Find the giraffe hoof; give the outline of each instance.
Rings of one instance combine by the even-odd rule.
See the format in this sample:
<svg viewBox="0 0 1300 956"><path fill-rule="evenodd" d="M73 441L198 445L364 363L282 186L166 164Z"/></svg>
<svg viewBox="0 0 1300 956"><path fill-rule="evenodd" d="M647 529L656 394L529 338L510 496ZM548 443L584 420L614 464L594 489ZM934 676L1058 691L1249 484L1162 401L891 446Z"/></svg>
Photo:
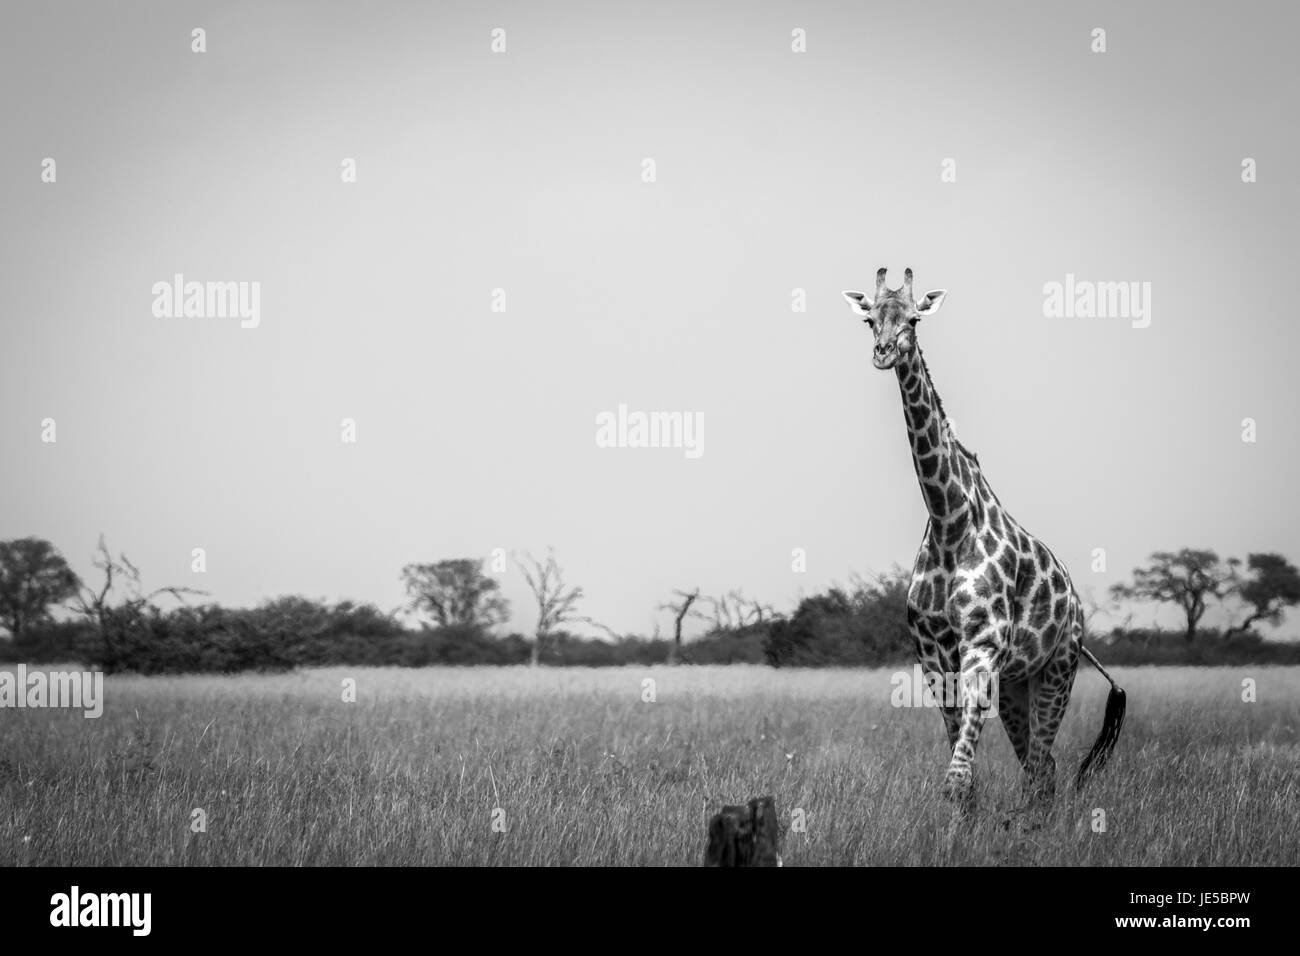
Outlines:
<svg viewBox="0 0 1300 956"><path fill-rule="evenodd" d="M1050 807L1054 803L1055 797L1055 788L1054 784L1041 785L1032 789L1028 795L1029 803L1029 807L1033 809L1045 809Z"/></svg>
<svg viewBox="0 0 1300 956"><path fill-rule="evenodd" d="M1024 807L1014 809L1006 813L1000 821L1001 830L1008 831L1014 829L1020 832L1030 832L1041 830L1043 826L1042 817L1034 814L1031 807Z"/></svg>
<svg viewBox="0 0 1300 956"><path fill-rule="evenodd" d="M945 778L941 791L943 799L952 804L964 815L970 813L975 808L975 794L971 774L955 774L950 772Z"/></svg>

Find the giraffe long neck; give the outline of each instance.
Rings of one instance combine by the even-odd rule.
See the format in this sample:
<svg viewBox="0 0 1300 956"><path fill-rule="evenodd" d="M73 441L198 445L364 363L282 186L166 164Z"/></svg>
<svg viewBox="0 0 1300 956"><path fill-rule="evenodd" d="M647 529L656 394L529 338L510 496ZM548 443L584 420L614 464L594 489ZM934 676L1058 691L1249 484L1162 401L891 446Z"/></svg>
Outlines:
<svg viewBox="0 0 1300 956"><path fill-rule="evenodd" d="M969 509L970 491L974 482L973 470L951 435L946 416L918 345L896 368L915 470L927 509L933 523L940 525L965 515Z"/></svg>

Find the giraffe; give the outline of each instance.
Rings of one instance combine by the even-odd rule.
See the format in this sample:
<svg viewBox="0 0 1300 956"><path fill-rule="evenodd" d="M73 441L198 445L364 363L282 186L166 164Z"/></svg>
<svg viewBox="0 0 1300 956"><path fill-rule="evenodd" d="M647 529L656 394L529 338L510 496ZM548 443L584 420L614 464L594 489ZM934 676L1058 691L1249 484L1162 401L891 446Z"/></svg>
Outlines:
<svg viewBox="0 0 1300 956"><path fill-rule="evenodd" d="M1125 712L1125 693L1083 643L1085 617L1066 568L1043 543L1031 535L1006 511L992 490L975 455L955 438L915 336L918 320L939 310L947 290L930 291L918 302L913 298L911 268L905 270L903 287L891 291L885 286L886 268L877 271L874 299L857 290L842 293L856 314L861 315L874 333L873 365L879 370L896 370L916 475L929 517L913 570L907 598L907 618L918 661L926 674L957 678L958 695L939 702L951 754L941 793L964 813L974 807L973 761L988 707L987 690L995 692L996 709L1024 773L1022 791L1030 807L1049 805L1055 794L1056 766L1051 750L1070 697L1081 654L1111 683L1102 730L1075 777L1078 786L1107 761L1117 739Z"/></svg>

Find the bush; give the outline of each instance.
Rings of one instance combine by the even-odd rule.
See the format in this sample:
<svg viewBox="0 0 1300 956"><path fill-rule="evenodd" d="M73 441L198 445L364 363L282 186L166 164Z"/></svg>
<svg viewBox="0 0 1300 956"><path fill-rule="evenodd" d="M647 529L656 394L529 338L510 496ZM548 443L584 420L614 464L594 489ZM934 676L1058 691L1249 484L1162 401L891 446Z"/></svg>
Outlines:
<svg viewBox="0 0 1300 956"><path fill-rule="evenodd" d="M1088 644L1104 665L1148 665L1235 666L1249 664L1300 664L1300 642L1268 641L1251 632L1241 633L1225 639L1221 630L1199 629L1193 642L1189 645L1184 634L1146 629L1116 630L1107 635L1093 638Z"/></svg>
<svg viewBox="0 0 1300 956"><path fill-rule="evenodd" d="M543 645L539 663L557 666L587 666L592 667L634 665L649 665L666 663L669 655L670 641L627 636L611 641L578 637L566 632L557 632Z"/></svg>
<svg viewBox="0 0 1300 956"><path fill-rule="evenodd" d="M769 638L770 623L763 623L727 630L718 630L685 644L683 651L684 662L692 664L761 664L766 662L765 645Z"/></svg>
<svg viewBox="0 0 1300 956"><path fill-rule="evenodd" d="M0 639L0 661L24 662L31 664L57 663L83 660L95 636L92 627L80 621L61 621L30 625L17 639L7 640Z"/></svg>
<svg viewBox="0 0 1300 956"><path fill-rule="evenodd" d="M910 660L914 647L907 624L906 599L910 575L898 567L872 582L859 582L851 594L839 588L804 599L791 618L777 621L770 626L764 645L765 660L773 666L882 666Z"/></svg>
<svg viewBox="0 0 1300 956"><path fill-rule="evenodd" d="M533 641L516 633L502 638L472 626L410 629L372 605L283 597L251 609L228 609L212 604L163 610L148 605L108 608L104 616L105 634L84 621L47 622L27 629L19 640L0 640L0 660L47 664L78 661L101 670L145 673L278 671L297 666L380 665L416 667L438 665L520 665L528 662ZM906 575L898 570L872 583L860 583L849 592L838 588L804 599L791 618L717 630L684 644L684 664L768 663L774 666L886 666L911 662L913 650L906 619ZM1200 631L1190 646L1182 634L1147 630L1118 631L1090 638L1090 645L1105 665L1187 665L1300 664L1300 642L1271 642L1249 632L1228 638L1213 630ZM541 663L550 666L649 666L667 662L672 643L668 640L627 637L612 641L584 638L563 632L553 635L542 649Z"/></svg>

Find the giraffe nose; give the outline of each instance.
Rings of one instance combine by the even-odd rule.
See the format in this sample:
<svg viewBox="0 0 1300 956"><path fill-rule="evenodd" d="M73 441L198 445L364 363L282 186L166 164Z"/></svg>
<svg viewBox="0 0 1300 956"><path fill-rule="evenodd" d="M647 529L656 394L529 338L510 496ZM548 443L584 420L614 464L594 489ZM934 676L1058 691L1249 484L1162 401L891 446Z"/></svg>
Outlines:
<svg viewBox="0 0 1300 956"><path fill-rule="evenodd" d="M895 349L895 343L892 341L888 343L876 343L874 349L875 355L883 358Z"/></svg>

